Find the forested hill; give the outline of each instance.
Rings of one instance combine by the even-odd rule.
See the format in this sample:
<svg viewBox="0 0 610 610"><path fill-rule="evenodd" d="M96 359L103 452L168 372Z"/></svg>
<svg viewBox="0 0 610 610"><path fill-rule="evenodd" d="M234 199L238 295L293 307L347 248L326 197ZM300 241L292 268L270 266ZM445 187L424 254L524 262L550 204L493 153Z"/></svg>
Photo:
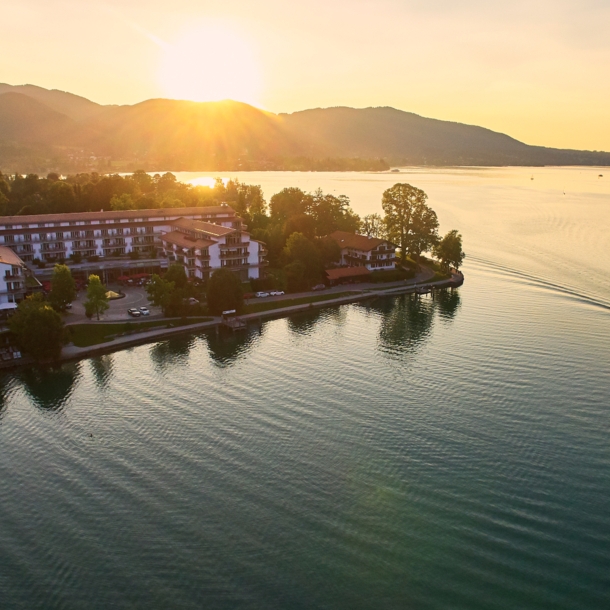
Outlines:
<svg viewBox="0 0 610 610"><path fill-rule="evenodd" d="M530 146L505 135L480 127L426 118L388 107L358 109L339 107L276 115L239 102L230 101L201 103L161 99L147 101L129 106L103 106L73 94L29 85L14 87L0 83L0 171L20 172L128 171L143 168L150 171L279 169L296 170L383 170L395 165L610 165L610 153L564 150Z"/></svg>

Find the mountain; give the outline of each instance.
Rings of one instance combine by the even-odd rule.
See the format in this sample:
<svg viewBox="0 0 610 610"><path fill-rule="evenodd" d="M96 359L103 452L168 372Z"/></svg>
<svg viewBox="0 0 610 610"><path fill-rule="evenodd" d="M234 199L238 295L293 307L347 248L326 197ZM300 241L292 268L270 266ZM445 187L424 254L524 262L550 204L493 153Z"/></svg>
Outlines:
<svg viewBox="0 0 610 610"><path fill-rule="evenodd" d="M64 114L60 113L24 94L9 92L0 95L0 141L22 144L29 144L33 143L44 144L61 143L66 139L67 135L75 126L75 122Z"/></svg>
<svg viewBox="0 0 610 610"><path fill-rule="evenodd" d="M123 171L143 168L152 171L168 170L311 169L350 169L371 170L389 168L388 163L402 165L610 165L610 153L554 149L527 145L507 135L476 126L427 118L388 107L358 109L342 107L319 109L276 115L239 102L230 101L201 103L163 99L150 100L130 106L103 106L69 93L27 85L15 87L0 84L0 169L18 171Z"/></svg>
<svg viewBox="0 0 610 610"><path fill-rule="evenodd" d="M50 90L33 85L23 85L13 86L6 84L0 83L0 95L7 93L17 93L25 95L38 101L52 109L67 116L72 119L79 121L90 118L105 108L104 107L83 97L70 93L58 90Z"/></svg>

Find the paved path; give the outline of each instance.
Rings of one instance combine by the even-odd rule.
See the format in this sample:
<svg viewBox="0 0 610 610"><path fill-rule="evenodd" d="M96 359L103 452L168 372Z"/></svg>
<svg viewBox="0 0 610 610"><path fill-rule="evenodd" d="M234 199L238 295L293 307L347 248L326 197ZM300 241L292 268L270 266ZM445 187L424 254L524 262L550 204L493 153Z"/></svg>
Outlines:
<svg viewBox="0 0 610 610"><path fill-rule="evenodd" d="M246 321L256 321L265 318L282 317L303 311L356 302L374 297L413 292L418 284L426 283L435 274L427 269L412 280L383 284L350 285L333 288L324 293L316 292L300 293L282 297L277 297L272 300L284 300L337 292L345 292L349 290L351 294L314 303L308 303L297 305L289 305L285 307L239 316ZM152 330L119 337L107 343L81 348L71 345L64 347L62 354L62 360L78 359L84 357L156 341L175 335L195 332L216 327L222 320L218 317L213 317L211 321L185 326ZM441 280L430 285L440 286L447 284L447 280ZM179 319L167 319L171 321L179 322ZM455 280L460 276L454 275Z"/></svg>
<svg viewBox="0 0 610 610"><path fill-rule="evenodd" d="M281 297L271 297L263 299L254 299L250 301L272 301L295 299L311 296L328 295L350 291L351 294L318 302L293 305L261 312L243 315L242 320L255 321L265 318L282 317L300 312L332 306L351 303L375 297L413 292L419 284L428 284L434 273L431 269L425 269L414 278L392 283L343 285L331 288L325 291L292 294ZM88 347L79 347L70 344L62 349L61 361L83 358L161 340L175 335L196 332L216 327L222 320L218 317L213 317L211 321L170 328L164 328L136 333L116 338L109 342ZM120 310L116 307L111 317L104 317L106 322L133 319L122 313L130 306L136 306L146 295L142 288L126 288L127 297L111 304L124 303ZM84 315L84 307L80 313L75 302L73 309L74 320L66 317L67 324L89 322ZM429 284L440 287L447 284L446 279ZM169 318L165 321L179 323L180 319ZM158 311L153 319L163 319ZM84 298L81 294L78 300L81 305ZM455 274L453 280L463 277ZM131 304L125 306L126 301ZM91 324L98 324L92 320Z"/></svg>

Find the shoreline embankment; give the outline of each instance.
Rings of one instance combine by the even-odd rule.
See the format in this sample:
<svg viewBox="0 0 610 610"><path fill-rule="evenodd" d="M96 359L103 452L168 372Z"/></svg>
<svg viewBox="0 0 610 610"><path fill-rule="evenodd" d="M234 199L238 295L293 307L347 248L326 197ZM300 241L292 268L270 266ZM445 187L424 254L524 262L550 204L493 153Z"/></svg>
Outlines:
<svg viewBox="0 0 610 610"><path fill-rule="evenodd" d="M275 308L259 312L241 315L240 319L247 323L261 322L265 319L281 318L318 309L349 304L385 296L396 296L404 294L426 294L435 289L454 288L461 286L464 281L463 273L452 273L452 278L432 282L412 283L381 289L367 289L340 297L314 302ZM205 322L139 332L114 338L110 341L86 347L78 347L72 344L64 347L60 357L55 364L84 359L114 352L180 335L196 333L222 327L221 317L216 317ZM37 363L31 358L25 357L17 361L0 362L0 370L6 370L33 366ZM176 319L166 321L170 323Z"/></svg>

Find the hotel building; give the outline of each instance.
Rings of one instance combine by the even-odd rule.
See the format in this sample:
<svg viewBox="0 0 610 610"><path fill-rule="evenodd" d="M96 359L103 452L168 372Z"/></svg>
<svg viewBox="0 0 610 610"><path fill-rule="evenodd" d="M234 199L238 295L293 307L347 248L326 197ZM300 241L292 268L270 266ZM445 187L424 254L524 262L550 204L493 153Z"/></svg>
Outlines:
<svg viewBox="0 0 610 610"><path fill-rule="evenodd" d="M210 270L227 266L233 268L243 277L259 277L259 270L265 265L263 245L249 239L242 221L227 204L212 207L181 208L96 212L0 217L0 246L8 247L29 265L37 259L47 264L75 258L85 261L71 265L74 274L85 277L90 273L98 273L106 284L133 270L137 271L158 272L168 267L169 261L163 256L167 253L187 267L188 274L194 277L207 277L203 263L207 262ZM194 230L189 232L185 227L190 220L228 230L224 236L208 232L206 239L218 244L223 252L215 256L216 248L211 249L213 256L186 252L164 246L163 236L182 232L187 241L190 235L205 235L205 231ZM233 242L239 245L242 255L237 263L238 258L230 255ZM44 279L52 274L52 266L46 269L37 270L36 275ZM191 266L193 259L200 261Z"/></svg>
<svg viewBox="0 0 610 610"><path fill-rule="evenodd" d="M213 270L221 268L229 269L238 275L242 281L263 277L267 251L263 243L253 239L241 228L223 226L207 222L182 218L173 222L170 231L163 234L161 238L165 255L170 259L184 264L188 277L207 279Z"/></svg>

